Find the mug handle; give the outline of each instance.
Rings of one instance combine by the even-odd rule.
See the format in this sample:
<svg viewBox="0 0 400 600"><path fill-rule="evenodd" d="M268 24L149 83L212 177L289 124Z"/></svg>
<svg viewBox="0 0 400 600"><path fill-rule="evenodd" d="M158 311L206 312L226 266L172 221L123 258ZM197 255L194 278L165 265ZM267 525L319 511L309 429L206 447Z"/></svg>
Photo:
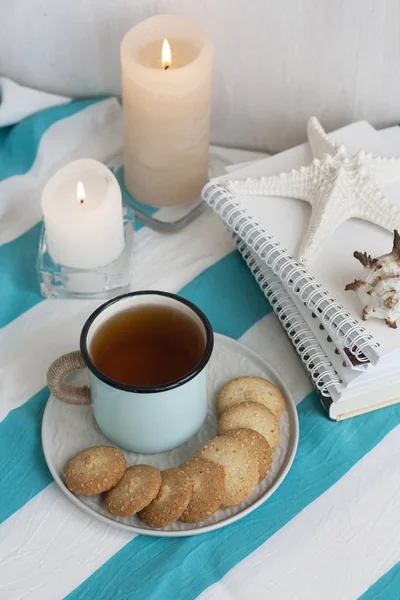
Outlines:
<svg viewBox="0 0 400 600"><path fill-rule="evenodd" d="M89 405L91 401L90 388L87 386L74 386L66 384L64 381L65 376L70 372L82 369L86 367L83 357L79 350L63 355L54 361L48 370L47 375L47 384L52 394L59 400L68 404L79 405Z"/></svg>

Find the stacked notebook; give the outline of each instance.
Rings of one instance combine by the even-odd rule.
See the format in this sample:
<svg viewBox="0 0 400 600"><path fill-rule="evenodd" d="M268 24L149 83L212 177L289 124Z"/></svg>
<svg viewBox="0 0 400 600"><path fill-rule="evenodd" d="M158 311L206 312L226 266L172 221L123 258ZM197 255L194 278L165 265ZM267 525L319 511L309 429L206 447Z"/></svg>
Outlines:
<svg viewBox="0 0 400 600"><path fill-rule="evenodd" d="M226 187L226 180L272 175L308 164L313 159L307 143L280 154L231 170L228 175L211 181L203 190L203 196L232 232L238 248L280 321L318 392L323 405L332 419L339 420L389 405L400 401L400 329L390 329L383 320L372 319L365 323L360 320L362 307L356 293L344 291L345 285L360 277L361 267L353 257L354 250L365 251L374 257L390 252L393 238L391 233L364 221L354 219L346 222L325 243L319 255L308 269L294 259L308 224L311 210L308 204L297 199L233 195ZM400 156L400 128L377 131L366 122L358 122L329 135L355 153L359 148L380 156ZM389 200L400 207L400 179L383 190Z"/></svg>

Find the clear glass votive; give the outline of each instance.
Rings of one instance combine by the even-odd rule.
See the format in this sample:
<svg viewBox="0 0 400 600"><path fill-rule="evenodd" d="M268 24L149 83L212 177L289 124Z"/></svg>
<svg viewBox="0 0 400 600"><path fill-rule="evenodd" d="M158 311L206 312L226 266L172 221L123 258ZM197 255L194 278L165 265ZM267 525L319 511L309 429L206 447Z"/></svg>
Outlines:
<svg viewBox="0 0 400 600"><path fill-rule="evenodd" d="M133 262L134 213L131 208L125 206L123 210L125 245L120 256L107 265L91 269L82 269L69 267L55 263L47 249L45 224L42 225L37 262L37 271L42 297L51 298L109 299L129 291L131 281Z"/></svg>

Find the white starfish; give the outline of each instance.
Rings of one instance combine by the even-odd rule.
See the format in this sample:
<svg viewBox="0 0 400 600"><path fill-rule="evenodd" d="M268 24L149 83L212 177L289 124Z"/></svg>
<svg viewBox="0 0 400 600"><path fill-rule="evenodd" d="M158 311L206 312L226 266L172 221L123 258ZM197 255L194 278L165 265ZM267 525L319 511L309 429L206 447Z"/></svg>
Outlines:
<svg viewBox="0 0 400 600"><path fill-rule="evenodd" d="M385 158L375 157L360 150L354 154L349 153L344 146L338 144L329 138L316 117L312 117L308 122L307 133L314 161L309 165L287 173L254 179L230 181L227 187L234 193L249 195L260 195L293 197L309 202L312 208L310 223L299 252L299 261L304 264L308 263L316 256L325 240L332 235L336 228L345 221L351 218L360 218L380 226L389 231L400 228L400 211L386 199L381 189L400 176L400 158Z"/></svg>

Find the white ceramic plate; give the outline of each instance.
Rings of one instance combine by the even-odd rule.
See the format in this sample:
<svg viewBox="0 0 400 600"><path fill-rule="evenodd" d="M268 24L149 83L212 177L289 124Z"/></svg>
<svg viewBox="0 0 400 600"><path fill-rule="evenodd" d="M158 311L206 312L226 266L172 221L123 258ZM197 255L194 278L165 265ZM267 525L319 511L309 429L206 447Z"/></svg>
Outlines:
<svg viewBox="0 0 400 600"><path fill-rule="evenodd" d="M130 466L136 463L149 463L161 469L175 467L191 458L199 447L216 435L217 419L215 408L215 397L218 390L224 383L235 377L246 375L254 375L267 378L280 387L286 398L286 409L280 420L281 436L280 443L273 456L273 464L268 474L247 499L239 505L228 509L220 509L209 519L197 524L189 524L178 521L162 529L153 529L145 525L138 516L119 518L107 512L100 496L83 497L72 494L63 483L63 472L66 464L77 452L93 445L110 445L109 441L101 432L95 423L91 407L78 407L65 404L50 396L44 413L42 425L42 441L45 458L51 473L63 493L75 504L96 519L125 530L146 535L176 537L205 533L225 526L244 517L266 501L276 490L286 476L291 466L297 449L299 428L296 408L290 393L282 380L268 362L253 351L234 340L215 333L215 345L209 368L208 414L199 432L185 444L171 451L152 455L142 455L122 449Z"/></svg>

